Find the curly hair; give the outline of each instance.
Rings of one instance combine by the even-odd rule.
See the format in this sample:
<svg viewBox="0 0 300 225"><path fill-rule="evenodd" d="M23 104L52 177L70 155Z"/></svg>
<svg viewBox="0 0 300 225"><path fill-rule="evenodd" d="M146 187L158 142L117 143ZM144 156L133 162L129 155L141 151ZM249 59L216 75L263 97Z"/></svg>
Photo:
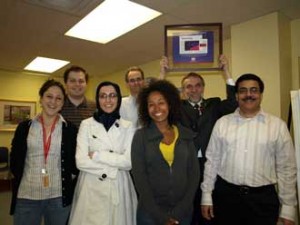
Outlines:
<svg viewBox="0 0 300 225"><path fill-rule="evenodd" d="M177 88L171 83L169 81L163 80L159 80L152 83L147 87L142 89L138 96L137 103L138 101L139 109L138 107L139 119L140 121L143 126L148 126L151 122L152 120L149 114L148 109L148 99L150 94L154 92L159 92L165 99L168 104L169 107L169 111L168 120L169 125L176 125L180 118L180 106L181 102L179 92Z"/></svg>

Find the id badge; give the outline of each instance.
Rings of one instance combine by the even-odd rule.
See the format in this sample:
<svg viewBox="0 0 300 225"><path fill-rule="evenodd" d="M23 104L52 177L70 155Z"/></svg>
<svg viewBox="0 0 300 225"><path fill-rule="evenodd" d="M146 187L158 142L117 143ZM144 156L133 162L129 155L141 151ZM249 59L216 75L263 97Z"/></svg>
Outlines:
<svg viewBox="0 0 300 225"><path fill-rule="evenodd" d="M43 187L45 187L45 188L49 187L49 176L50 175L47 174L43 175Z"/></svg>
<svg viewBox="0 0 300 225"><path fill-rule="evenodd" d="M42 172L42 177L43 187L49 187L49 174L48 174L46 169L44 167L41 172Z"/></svg>

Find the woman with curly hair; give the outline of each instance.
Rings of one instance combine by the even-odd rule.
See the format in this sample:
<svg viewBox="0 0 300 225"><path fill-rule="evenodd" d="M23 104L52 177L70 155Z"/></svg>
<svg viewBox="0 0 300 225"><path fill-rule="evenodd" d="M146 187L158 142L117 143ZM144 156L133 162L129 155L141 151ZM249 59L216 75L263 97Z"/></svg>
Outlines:
<svg viewBox="0 0 300 225"><path fill-rule="evenodd" d="M193 141L193 133L189 130L178 123L180 115L180 98L177 88L172 84L165 80L158 80L142 90L138 97L140 123L144 126L136 132L133 139L131 155L132 157L132 172L136 188L138 192L139 196L137 215L137 225L170 225L177 224L186 225L190 224L193 207L193 201L199 180L199 168L195 148Z"/></svg>

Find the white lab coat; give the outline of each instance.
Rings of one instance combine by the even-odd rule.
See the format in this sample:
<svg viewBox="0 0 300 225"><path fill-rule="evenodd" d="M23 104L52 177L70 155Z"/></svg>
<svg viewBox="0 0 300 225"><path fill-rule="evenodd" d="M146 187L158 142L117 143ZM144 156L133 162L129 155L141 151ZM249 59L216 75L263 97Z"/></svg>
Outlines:
<svg viewBox="0 0 300 225"><path fill-rule="evenodd" d="M97 122L92 117L82 121L79 130L77 138L76 161L77 166L80 172L75 191L69 223L71 225L136 225L136 213L137 199L134 187L129 172L131 168L131 144L133 136L135 130L130 122L122 119L116 121L107 132L102 124ZM88 154L90 151L95 152L91 160Z"/></svg>

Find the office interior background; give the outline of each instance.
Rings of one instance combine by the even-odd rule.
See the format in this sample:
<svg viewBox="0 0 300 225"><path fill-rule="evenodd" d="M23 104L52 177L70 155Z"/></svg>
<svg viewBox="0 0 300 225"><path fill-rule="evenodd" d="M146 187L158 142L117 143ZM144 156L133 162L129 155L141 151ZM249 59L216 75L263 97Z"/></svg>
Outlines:
<svg viewBox="0 0 300 225"><path fill-rule="evenodd" d="M159 76L159 60L164 54L164 25L170 25L212 23L223 23L223 53L228 57L233 78L245 73L253 73L258 75L264 80L266 88L262 105L265 110L281 118L286 121L290 100L290 91L300 89L300 0L254 0L250 1L230 0L138 0L132 1L149 7L162 13L162 15L106 44L101 44L70 37L63 35L71 27L103 1L95 0L0 0L0 100L27 101L36 102L36 112L40 111L38 92L39 88L44 81L50 78L54 78L62 81L63 72L70 65L79 65L85 68L90 75L87 93L88 99L94 99L95 88L101 81L108 80L116 82L120 85L123 95L129 95L124 79L124 74L127 68L134 65L139 66L144 70L146 76ZM68 60L69 64L55 72L50 74L25 71L24 67L36 56L40 56ZM206 88L205 97L218 96L225 98L225 86L220 71L200 71L206 81ZM0 128L0 146L10 147L13 131ZM183 72L168 73L166 78L179 87Z"/></svg>

